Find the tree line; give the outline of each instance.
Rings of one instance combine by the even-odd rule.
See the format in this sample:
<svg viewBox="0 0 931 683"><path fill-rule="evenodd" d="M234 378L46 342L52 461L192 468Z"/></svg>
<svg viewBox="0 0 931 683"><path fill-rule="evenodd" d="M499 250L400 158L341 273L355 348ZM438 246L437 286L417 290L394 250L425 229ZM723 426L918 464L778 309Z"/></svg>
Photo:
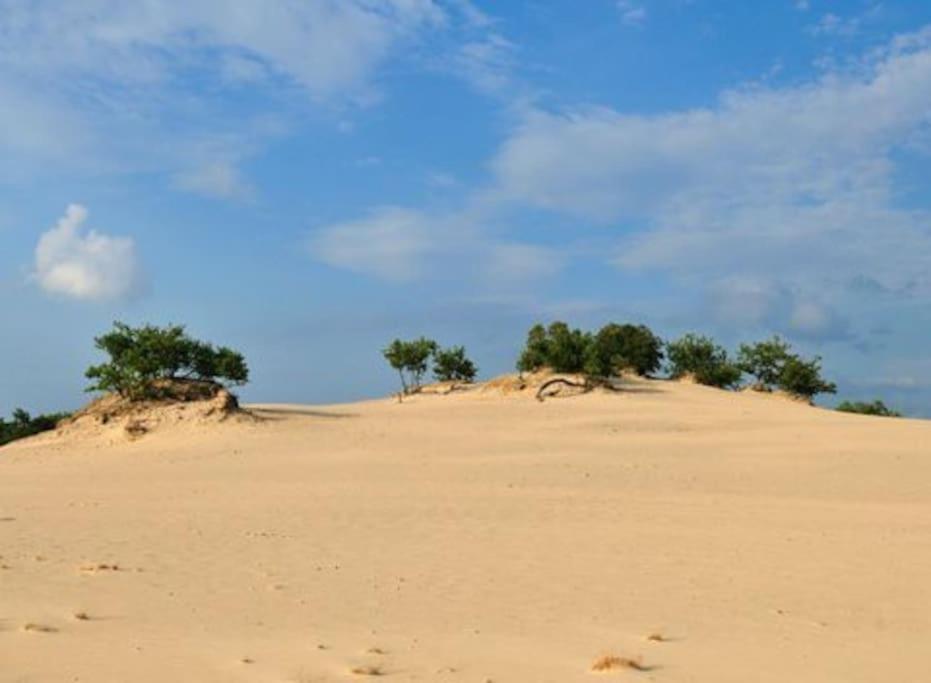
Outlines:
<svg viewBox="0 0 931 683"><path fill-rule="evenodd" d="M735 356L708 336L691 333L672 341L664 341L645 325L610 323L593 332L571 327L558 320L547 325L535 324L528 332L515 366L522 373L548 369L557 373L578 374L591 384L605 383L627 372L648 378L664 370L671 379L689 377L701 384L726 389L736 388L749 376L752 388L765 391L780 390L808 400L820 394L836 394L836 385L822 376L821 357L805 358L795 352L789 343L778 336L759 342L740 345ZM242 353L189 337L183 325L133 327L116 321L111 330L95 338L95 347L109 357L105 362L89 367L84 375L92 382L87 391L115 393L130 401L166 399L186 400L187 392L176 393L178 385L194 383L210 388L244 385L249 381L249 368ZM438 382L473 383L479 370L462 345L444 348L432 339L421 337L410 340L394 339L381 353L400 378L402 395L419 392L428 370ZM0 445L53 428L67 413L33 416L18 408L9 420L0 419ZM871 402L842 402L838 411L892 417L901 415L878 400Z"/></svg>

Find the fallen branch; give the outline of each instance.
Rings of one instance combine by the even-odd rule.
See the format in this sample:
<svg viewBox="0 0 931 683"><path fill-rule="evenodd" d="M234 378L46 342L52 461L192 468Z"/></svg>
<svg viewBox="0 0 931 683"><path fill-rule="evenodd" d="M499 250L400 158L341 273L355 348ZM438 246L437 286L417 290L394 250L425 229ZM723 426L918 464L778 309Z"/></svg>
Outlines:
<svg viewBox="0 0 931 683"><path fill-rule="evenodd" d="M546 390L550 387L559 384L572 388L581 389L583 394L588 393L597 388L604 388L613 391L620 391L621 389L615 385L613 378L597 376L587 376L581 382L561 377L552 378L543 383L538 389L536 393L536 399L541 402L544 401Z"/></svg>

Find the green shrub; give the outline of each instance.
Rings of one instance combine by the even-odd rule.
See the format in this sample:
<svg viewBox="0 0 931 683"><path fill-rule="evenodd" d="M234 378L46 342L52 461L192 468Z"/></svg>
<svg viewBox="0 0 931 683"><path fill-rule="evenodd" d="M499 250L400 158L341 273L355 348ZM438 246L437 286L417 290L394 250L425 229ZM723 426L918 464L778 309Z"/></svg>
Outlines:
<svg viewBox="0 0 931 683"><path fill-rule="evenodd" d="M688 334L678 340L667 344L667 354L669 361L670 373L673 378L679 378L691 374L698 383L721 388L729 388L735 386L740 380L742 373L739 367L730 361L726 350L707 337L693 334Z"/></svg>
<svg viewBox="0 0 931 683"><path fill-rule="evenodd" d="M476 377L477 369L474 363L467 357L463 346L456 346L446 349L438 349L434 352L433 363L433 372L436 379L440 381L457 381L472 382Z"/></svg>
<svg viewBox="0 0 931 683"><path fill-rule="evenodd" d="M755 377L762 387L769 389L778 384L785 365L789 358L794 357L790 352L790 345L779 337L775 335L772 339L754 344L742 344L739 349L737 359L737 365L744 372Z"/></svg>
<svg viewBox="0 0 931 683"><path fill-rule="evenodd" d="M659 370L663 356L663 341L644 325L621 324L611 323L601 328L594 336L587 348L585 366L585 373L592 376L612 377L625 370L630 370L643 377Z"/></svg>
<svg viewBox="0 0 931 683"><path fill-rule="evenodd" d="M435 341L422 337L410 341L394 340L382 352L391 367L398 371L401 380L403 393L410 393L419 389L422 383L422 378L428 367L428 360L437 351L438 347Z"/></svg>
<svg viewBox="0 0 931 683"><path fill-rule="evenodd" d="M589 347L592 342L592 336L577 329L570 329L565 322L553 322L546 328L538 324L529 331L526 345L522 351L517 364L518 371L531 372L545 367L561 373L579 373L584 372Z"/></svg>
<svg viewBox="0 0 931 683"><path fill-rule="evenodd" d="M13 413L9 423L0 416L0 446L13 441L54 429L61 420L69 417L69 413L57 413L40 415L33 417L23 409L17 408Z"/></svg>
<svg viewBox="0 0 931 683"><path fill-rule="evenodd" d="M777 386L781 389L796 396L809 399L820 393L836 394L836 385L825 380L821 375L820 357L808 361L792 356L786 360L778 379Z"/></svg>
<svg viewBox="0 0 931 683"><path fill-rule="evenodd" d="M226 347L218 347L190 338L181 326L171 325L164 327L148 325L136 328L117 321L113 330L95 339L96 347L110 356L109 362L90 367L85 373L87 378L95 381L88 391L111 391L133 400L154 397L158 380L190 380L237 385L248 382L248 368L242 355Z"/></svg>
<svg viewBox="0 0 931 683"><path fill-rule="evenodd" d="M844 401L837 406L836 410L843 412L886 417L902 417L901 413L887 407L882 400L875 400L872 402L856 402Z"/></svg>

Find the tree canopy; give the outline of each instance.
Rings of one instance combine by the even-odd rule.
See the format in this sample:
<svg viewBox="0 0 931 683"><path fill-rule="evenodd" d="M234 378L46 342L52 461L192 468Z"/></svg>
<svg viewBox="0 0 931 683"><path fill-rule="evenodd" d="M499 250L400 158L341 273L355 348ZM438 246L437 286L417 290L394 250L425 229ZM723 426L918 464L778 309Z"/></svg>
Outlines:
<svg viewBox="0 0 931 683"><path fill-rule="evenodd" d="M690 374L698 383L721 388L730 388L737 385L742 375L741 369L729 359L727 351L708 337L694 334L688 334L666 346L670 372L672 378L679 378Z"/></svg>
<svg viewBox="0 0 931 683"><path fill-rule="evenodd" d="M152 397L156 391L157 380L192 380L241 386L248 381L249 371L242 354L223 346L219 347L189 337L181 325L131 327L121 322L115 322L112 330L94 339L96 347L109 356L109 361L89 368L85 373L87 378L95 381L87 390L114 392L133 400Z"/></svg>

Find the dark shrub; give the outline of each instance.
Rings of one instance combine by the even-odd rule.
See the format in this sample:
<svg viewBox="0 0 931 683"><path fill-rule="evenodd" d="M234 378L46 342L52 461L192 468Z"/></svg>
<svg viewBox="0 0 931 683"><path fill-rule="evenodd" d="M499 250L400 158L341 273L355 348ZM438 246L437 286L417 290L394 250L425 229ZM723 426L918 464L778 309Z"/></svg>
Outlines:
<svg viewBox="0 0 931 683"><path fill-rule="evenodd" d="M755 377L761 387L769 389L778 384L785 365L788 359L794 357L790 352L789 344L776 335L771 340L750 344L742 344L739 349L737 359L737 365L742 371Z"/></svg>
<svg viewBox="0 0 931 683"><path fill-rule="evenodd" d="M740 369L729 360L726 350L707 337L693 334L688 334L678 340L667 344L667 355L669 362L671 376L676 379L690 374L698 383L721 388L729 388L735 386L740 380L742 373Z"/></svg>
<svg viewBox="0 0 931 683"><path fill-rule="evenodd" d="M87 390L94 391L111 391L133 400L155 397L160 380L195 380L203 382L239 385L248 382L248 368L242 355L226 347L218 347L193 339L186 334L183 326L158 327L150 325L134 328L117 321L113 330L95 339L96 347L111 356L109 362L90 367L86 372L86 377L96 382Z"/></svg>
<svg viewBox="0 0 931 683"><path fill-rule="evenodd" d="M463 346L456 346L446 349L437 349L434 354L433 373L438 381L457 381L472 382L476 377L477 369L474 363L467 357Z"/></svg>
<svg viewBox="0 0 931 683"><path fill-rule="evenodd" d="M519 358L517 365L518 370L522 372L531 372L546 367L560 373L577 373L584 372L588 350L592 339L591 335L576 329L570 329L565 322L554 322L546 328L538 324L529 331L526 345Z"/></svg>
<svg viewBox="0 0 931 683"><path fill-rule="evenodd" d="M587 350L585 366L586 375L608 377L614 376L625 370L630 370L642 376L656 372L660 367L663 356L663 341L645 326L639 325L610 323L602 328L592 339Z"/></svg>
<svg viewBox="0 0 931 683"><path fill-rule="evenodd" d="M872 402L856 402L844 401L837 406L836 410L843 412L886 417L902 417L901 413L891 409L885 405L883 401L879 400L875 400Z"/></svg>
<svg viewBox="0 0 931 683"><path fill-rule="evenodd" d="M68 417L69 413L58 413L41 415L33 417L23 409L19 408L13 412L11 421L6 421L0 416L0 446L16 440L54 429L60 421Z"/></svg>
<svg viewBox="0 0 931 683"><path fill-rule="evenodd" d="M781 389L796 396L809 399L820 393L836 393L836 385L823 379L821 375L820 357L807 361L794 356L787 359L778 378L777 386Z"/></svg>

